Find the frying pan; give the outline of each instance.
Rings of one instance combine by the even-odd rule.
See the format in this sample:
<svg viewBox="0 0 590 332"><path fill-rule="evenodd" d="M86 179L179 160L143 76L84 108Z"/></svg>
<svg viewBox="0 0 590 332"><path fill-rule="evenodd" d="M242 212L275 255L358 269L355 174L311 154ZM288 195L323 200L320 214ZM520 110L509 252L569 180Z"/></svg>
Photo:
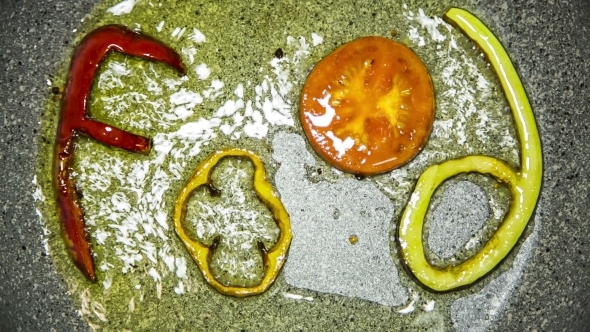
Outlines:
<svg viewBox="0 0 590 332"><path fill-rule="evenodd" d="M587 211L590 204L590 169L587 149L590 145L590 3L585 0L569 1L524 1L478 0L479 16L489 25L506 47L522 77L537 117L544 147L545 165L544 184L539 212L544 222L538 234L538 240L518 286L492 329L500 331L549 330L590 331L590 241L587 236L590 232ZM84 16L91 12L95 1L33 0L0 0L0 143L0 331L83 331L89 329L78 315L65 291L63 282L53 269L51 258L45 256L41 238L43 230L36 215L32 196L38 128L48 94L46 80L51 78L71 45L74 34Z"/></svg>

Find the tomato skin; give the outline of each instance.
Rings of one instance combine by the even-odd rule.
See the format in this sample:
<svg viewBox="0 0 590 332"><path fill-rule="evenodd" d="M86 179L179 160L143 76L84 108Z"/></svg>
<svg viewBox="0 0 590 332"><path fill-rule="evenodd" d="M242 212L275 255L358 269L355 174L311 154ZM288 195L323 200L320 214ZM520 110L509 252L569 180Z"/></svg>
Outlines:
<svg viewBox="0 0 590 332"><path fill-rule="evenodd" d="M310 73L304 86L300 101L300 117L305 133L316 152L333 166L343 171L360 175L372 175L386 172L401 166L413 158L424 146L430 133L434 117L434 91L427 68L411 49L404 45L383 37L371 36L355 40L340 47L321 60Z"/></svg>

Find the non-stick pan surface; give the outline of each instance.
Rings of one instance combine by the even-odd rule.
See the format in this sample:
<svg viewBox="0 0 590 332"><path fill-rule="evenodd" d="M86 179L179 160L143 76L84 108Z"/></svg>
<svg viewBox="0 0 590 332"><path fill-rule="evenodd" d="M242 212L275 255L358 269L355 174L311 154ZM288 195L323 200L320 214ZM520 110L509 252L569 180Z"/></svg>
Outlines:
<svg viewBox="0 0 590 332"><path fill-rule="evenodd" d="M551 330L590 331L590 249L588 211L590 204L590 161L588 149L590 145L590 4L587 0L570 1L480 0L481 16L498 35L511 55L524 81L537 117L544 147L545 171L541 203L539 207L543 222L536 248L530 262L526 267L520 284L501 317L492 328L499 331ZM0 0L0 325L0 331L82 331L88 329L73 308L60 278L54 271L50 257L44 256L41 238L43 230L36 215L32 195L34 190L33 179L39 123L49 91L46 82L54 74L66 51L70 49L75 29L79 27L82 18L92 10L95 1L31 0Z"/></svg>

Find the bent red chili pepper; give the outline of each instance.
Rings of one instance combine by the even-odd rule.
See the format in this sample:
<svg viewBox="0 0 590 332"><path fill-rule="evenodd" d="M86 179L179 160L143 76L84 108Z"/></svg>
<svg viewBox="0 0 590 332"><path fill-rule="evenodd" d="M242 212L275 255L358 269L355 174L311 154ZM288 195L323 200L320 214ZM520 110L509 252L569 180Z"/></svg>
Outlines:
<svg viewBox="0 0 590 332"><path fill-rule="evenodd" d="M78 133L88 136L105 144L133 152L148 154L151 147L150 139L124 131L115 127L90 119L88 115L88 99L93 81L98 68L109 52L114 51L151 60L165 62L184 75L185 71L180 55L167 46L152 38L132 31L122 26L110 25L96 29L85 37L76 49L72 59L61 108L61 114L57 130L53 177L63 235L70 255L77 266L86 277L93 281L97 281L88 235L85 228L84 216L80 203L74 179L70 175L74 151L73 140Z"/></svg>

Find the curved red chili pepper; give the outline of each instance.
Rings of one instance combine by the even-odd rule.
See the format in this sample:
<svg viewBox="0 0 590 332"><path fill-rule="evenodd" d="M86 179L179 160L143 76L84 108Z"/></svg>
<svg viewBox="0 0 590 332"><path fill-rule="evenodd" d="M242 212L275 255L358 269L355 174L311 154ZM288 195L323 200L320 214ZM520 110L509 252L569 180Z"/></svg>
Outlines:
<svg viewBox="0 0 590 332"><path fill-rule="evenodd" d="M96 281L95 269L88 236L85 227L84 216L79 200L74 180L70 175L74 151L73 140L77 133L81 133L108 145L114 146L131 152L148 153L151 147L150 139L124 131L112 126L90 119L88 115L88 98L95 75L101 63L110 51L114 51L166 63L181 73L186 73L181 58L175 51L152 38L132 31L122 26L110 25L96 29L85 37L76 49L72 60L61 109L61 115L57 129L54 170L53 177L63 235L70 255L77 266L88 279Z"/></svg>

